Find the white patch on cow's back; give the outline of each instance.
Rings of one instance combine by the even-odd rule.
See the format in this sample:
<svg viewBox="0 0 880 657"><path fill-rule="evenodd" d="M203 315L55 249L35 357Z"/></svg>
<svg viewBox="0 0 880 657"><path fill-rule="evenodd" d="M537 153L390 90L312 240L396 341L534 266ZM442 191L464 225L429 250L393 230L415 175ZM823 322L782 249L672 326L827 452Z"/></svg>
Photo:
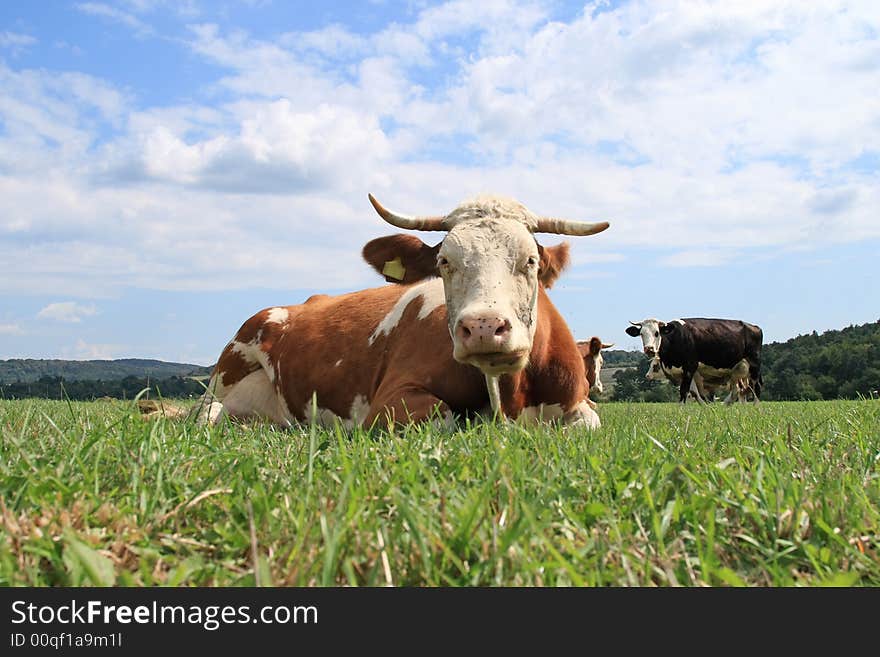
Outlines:
<svg viewBox="0 0 880 657"><path fill-rule="evenodd" d="M276 368L274 364L270 364L269 355L259 347L259 343L255 341L251 343L234 342L232 346L232 351L239 354L249 363L257 362L265 373L269 381L274 384L276 380Z"/></svg>
<svg viewBox="0 0 880 657"><path fill-rule="evenodd" d="M423 320L435 309L445 303L445 297L442 279L435 278L412 286L399 298L393 307L379 323L369 339L369 343L371 346L380 335L389 335L398 325L409 303L418 297L422 298L422 304L418 314L418 319Z"/></svg>
<svg viewBox="0 0 880 657"><path fill-rule="evenodd" d="M338 367L342 364L343 360L344 359L338 359L334 365L334 367Z"/></svg>
<svg viewBox="0 0 880 657"><path fill-rule="evenodd" d="M680 319L674 319L676 320L672 320L672 322L676 322L683 326L687 324L686 323L684 320Z"/></svg>
<svg viewBox="0 0 880 657"><path fill-rule="evenodd" d="M269 310L268 316L265 321L281 324L286 324L289 320L289 309L282 307L274 307Z"/></svg>

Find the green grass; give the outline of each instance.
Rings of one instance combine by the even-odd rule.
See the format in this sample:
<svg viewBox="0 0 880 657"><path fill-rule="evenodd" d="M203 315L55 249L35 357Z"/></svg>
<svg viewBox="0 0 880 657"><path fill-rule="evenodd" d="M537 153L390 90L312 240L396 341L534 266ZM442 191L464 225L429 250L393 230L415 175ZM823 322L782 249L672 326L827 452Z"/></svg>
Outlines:
<svg viewBox="0 0 880 657"><path fill-rule="evenodd" d="M0 402L0 585L452 585L617 585L880 586L880 405L877 401L789 403L708 407L649 404L602 404L602 428L595 432L483 424L451 431L422 426L388 433L316 429L289 431L227 423L212 429L176 421L140 419L131 402L69 403L37 400Z"/></svg>

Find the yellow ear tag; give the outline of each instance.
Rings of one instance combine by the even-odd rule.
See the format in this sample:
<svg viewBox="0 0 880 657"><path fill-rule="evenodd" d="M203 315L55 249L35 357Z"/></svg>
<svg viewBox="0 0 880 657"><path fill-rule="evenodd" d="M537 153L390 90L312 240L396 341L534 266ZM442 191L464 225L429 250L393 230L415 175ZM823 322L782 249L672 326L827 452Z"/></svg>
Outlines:
<svg viewBox="0 0 880 657"><path fill-rule="evenodd" d="M404 279L406 271L399 256L391 260L385 262L382 272L384 276L400 281Z"/></svg>

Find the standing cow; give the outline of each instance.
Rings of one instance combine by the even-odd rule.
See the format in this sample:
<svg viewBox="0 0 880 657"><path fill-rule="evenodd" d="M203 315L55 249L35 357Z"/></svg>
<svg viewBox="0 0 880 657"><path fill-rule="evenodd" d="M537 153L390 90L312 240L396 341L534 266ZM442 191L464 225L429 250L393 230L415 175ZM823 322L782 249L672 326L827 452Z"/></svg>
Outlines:
<svg viewBox="0 0 880 657"><path fill-rule="evenodd" d="M423 421L438 416L448 422L453 414L480 413L489 405L510 418L539 419L561 418L563 423L599 427L599 417L588 404L583 362L567 325L545 293L568 263L568 244L543 248L533 234L591 235L605 230L609 224L579 222L537 216L515 200L486 196L462 204L445 216L411 217L389 211L370 195L371 204L386 222L403 229L446 232L441 242L431 247L413 235L397 234L372 240L362 249L365 260L388 279L400 283L336 296L316 295L300 305L266 308L247 320L223 351L214 370L200 417L214 423L223 415L266 418L280 425L306 420L328 422L338 419L348 426L370 426L375 422Z"/></svg>
<svg viewBox="0 0 880 657"><path fill-rule="evenodd" d="M637 322L630 322L631 326L626 329L628 335L642 338L644 353L652 358L658 355L663 368L681 368L680 401L684 403L693 384L694 376L701 364L719 370L715 377L726 377L728 381L737 376L740 361L745 360L748 366L748 383L757 402L761 391L762 379L760 370L763 335L761 327L738 320L697 318L677 319L667 323L652 318Z"/></svg>

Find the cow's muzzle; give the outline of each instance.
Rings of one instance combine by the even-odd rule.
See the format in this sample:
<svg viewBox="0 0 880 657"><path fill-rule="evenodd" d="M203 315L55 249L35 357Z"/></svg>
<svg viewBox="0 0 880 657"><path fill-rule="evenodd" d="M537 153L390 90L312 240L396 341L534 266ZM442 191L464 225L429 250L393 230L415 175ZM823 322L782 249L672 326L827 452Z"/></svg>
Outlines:
<svg viewBox="0 0 880 657"><path fill-rule="evenodd" d="M531 347L530 341L526 341L522 332L516 330L509 319L495 309L479 309L473 311L462 313L455 322L453 335L455 346L453 354L456 360L478 367L484 374L493 375L518 371L525 367Z"/></svg>
<svg viewBox="0 0 880 657"><path fill-rule="evenodd" d="M529 350L517 350L519 351L489 353L469 354L464 361L466 363L478 368L485 374L495 376L504 374L517 372L525 368L528 362L529 354Z"/></svg>
<svg viewBox="0 0 880 657"><path fill-rule="evenodd" d="M510 340L512 326L510 321L505 318L495 315L471 315L459 319L456 325L455 336L465 350L470 353L482 353L503 351Z"/></svg>

